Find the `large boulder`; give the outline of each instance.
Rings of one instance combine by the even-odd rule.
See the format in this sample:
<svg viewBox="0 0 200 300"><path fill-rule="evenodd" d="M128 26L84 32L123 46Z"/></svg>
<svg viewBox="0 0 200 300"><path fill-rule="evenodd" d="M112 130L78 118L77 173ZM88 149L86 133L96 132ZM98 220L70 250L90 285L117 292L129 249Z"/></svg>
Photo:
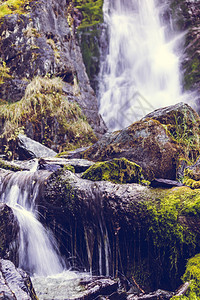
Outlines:
<svg viewBox="0 0 200 300"><path fill-rule="evenodd" d="M137 184L115 184L105 181L92 181L80 178L80 176L64 169L60 169L52 174L45 183L38 205L41 213L47 217L45 221L48 226L56 225L55 229L62 253L67 256L71 266L85 269L96 274L117 276L121 272L129 276L133 276L140 286L144 286L145 291L152 291L161 288L168 290L174 290L180 283L180 277L184 271L185 261L191 254L200 251L199 236L199 230L195 224L199 224L199 190L192 190L187 187L176 187L172 189L155 189ZM148 274L146 278L141 277L143 273Z"/></svg>
<svg viewBox="0 0 200 300"><path fill-rule="evenodd" d="M176 105L156 110L141 120L132 124L127 128L111 133L106 134L96 143L83 153L83 157L96 161L106 160L124 157L134 162L142 167L145 173L147 178L151 180L155 177L159 178L174 179L176 178L176 174L179 163L179 156L181 155L189 159L189 157L197 157L199 153L199 147L198 143L199 137L199 128L200 120L196 112L190 107L183 103L181 103Z"/></svg>

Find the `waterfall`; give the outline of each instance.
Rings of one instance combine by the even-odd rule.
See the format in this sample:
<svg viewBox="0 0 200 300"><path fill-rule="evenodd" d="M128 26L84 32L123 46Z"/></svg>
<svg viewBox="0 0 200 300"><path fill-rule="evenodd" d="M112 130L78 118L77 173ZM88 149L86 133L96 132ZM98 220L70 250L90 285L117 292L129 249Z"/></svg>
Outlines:
<svg viewBox="0 0 200 300"><path fill-rule="evenodd" d="M179 72L179 47L183 34L178 35L174 33L171 20L168 12L169 10L168 4L162 4L163 1L147 0L104 0L104 19L107 26L109 44L106 59L101 63L99 92L100 104L100 112L109 129L114 130L124 128L156 108L174 104L180 101L181 93L181 86Z"/></svg>
<svg viewBox="0 0 200 300"><path fill-rule="evenodd" d="M19 247L18 251L19 259L19 267L27 271L31 274L43 276L51 275L63 272L63 263L58 253L56 242L51 232L43 227L39 220L39 214L38 216L36 201L39 194L41 184L49 174L45 171L29 172L31 171L22 171L24 172L9 173L3 180L1 191L1 202L5 203L12 208L14 214L18 221L19 227L19 242L18 240Z"/></svg>

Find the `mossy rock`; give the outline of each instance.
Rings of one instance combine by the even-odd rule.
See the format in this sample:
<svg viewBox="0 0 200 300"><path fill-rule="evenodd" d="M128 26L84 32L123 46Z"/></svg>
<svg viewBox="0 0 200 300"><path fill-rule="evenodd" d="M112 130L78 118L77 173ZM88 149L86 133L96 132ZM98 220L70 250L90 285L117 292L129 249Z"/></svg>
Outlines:
<svg viewBox="0 0 200 300"><path fill-rule="evenodd" d="M95 164L83 173L82 178L94 181L110 181L114 183L139 183L142 181L143 177L142 172L142 168L138 165L124 158L119 158L121 159L114 159L110 161L100 162Z"/></svg>
<svg viewBox="0 0 200 300"><path fill-rule="evenodd" d="M184 296L176 296L171 299L176 300L192 300L192 299L196 300L200 299L200 254L198 254L191 258L189 259L186 266L186 270L182 278L183 282L188 282L190 283L189 287L186 292Z"/></svg>
<svg viewBox="0 0 200 300"><path fill-rule="evenodd" d="M7 170L10 170L15 172L20 171L24 170L23 169L15 165L12 165L11 163L4 161L0 159L0 168Z"/></svg>

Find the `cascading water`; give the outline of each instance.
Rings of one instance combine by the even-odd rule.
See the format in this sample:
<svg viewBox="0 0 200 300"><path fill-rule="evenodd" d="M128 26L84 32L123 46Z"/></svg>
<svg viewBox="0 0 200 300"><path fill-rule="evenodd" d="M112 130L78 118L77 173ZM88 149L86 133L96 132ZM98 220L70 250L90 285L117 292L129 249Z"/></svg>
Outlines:
<svg viewBox="0 0 200 300"><path fill-rule="evenodd" d="M43 227L39 220L39 216L36 203L37 199L40 195L40 185L46 180L50 173L46 171L36 171L36 166L32 171L14 172L8 174L1 179L0 202L4 202L10 207L11 207L19 225L19 240L17 241L19 266L20 267L32 275L32 281L37 294L40 300L53 299L68 299L81 292L79 284L81 277L87 277L88 274L83 274L66 270L65 264L60 255L58 249L55 239L52 233Z"/></svg>
<svg viewBox="0 0 200 300"><path fill-rule="evenodd" d="M100 74L100 85L99 89L100 107L100 112L110 130L115 130L124 128L156 108L177 103L180 99L181 93L181 87L179 75L179 60L177 52L177 47L180 43L182 35L178 36L173 33L173 29L170 21L165 22L167 8L167 4L162 4L162 1L148 0L105 0L103 9L105 22L107 24L109 44L108 53L106 59L102 62Z"/></svg>
<svg viewBox="0 0 200 300"><path fill-rule="evenodd" d="M19 228L19 247L18 251L19 259L19 266L31 274L41 275L45 276L59 273L63 271L64 265L58 254L56 243L51 232L46 230L39 221L35 202L38 196L40 184L47 174L45 171L35 172L23 171L25 172L15 172L17 173L7 175L3 181L1 195L1 202L5 203L12 208L14 214L18 220Z"/></svg>

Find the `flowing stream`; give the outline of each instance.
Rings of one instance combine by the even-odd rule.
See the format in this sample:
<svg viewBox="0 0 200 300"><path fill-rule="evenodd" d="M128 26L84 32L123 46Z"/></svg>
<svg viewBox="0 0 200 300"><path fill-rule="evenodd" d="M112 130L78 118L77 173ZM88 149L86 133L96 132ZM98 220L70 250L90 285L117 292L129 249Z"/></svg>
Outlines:
<svg viewBox="0 0 200 300"><path fill-rule="evenodd" d="M0 195L0 201L5 203L12 208L14 214L18 222L19 228L19 235L17 243L18 247L18 253L19 267L25 270L32 276L32 280L35 289L40 300L45 299L68 299L79 292L80 290L79 282L81 277L81 274L67 270L64 262L59 253L55 238L50 230L44 228L39 219L39 215L37 209L37 199L40 195L40 187L49 175L49 172L45 171L36 171L32 171L12 172L8 174L2 179Z"/></svg>
<svg viewBox="0 0 200 300"><path fill-rule="evenodd" d="M156 108L173 104L180 102L181 92L181 87L179 71L179 46L183 38L183 34L179 35L175 34L172 23L170 19L167 1L163 1L149 0L105 0L103 8L104 12L104 20L107 26L109 44L106 59L101 62L99 95L100 101L100 112L109 129L114 130L124 128Z"/></svg>

